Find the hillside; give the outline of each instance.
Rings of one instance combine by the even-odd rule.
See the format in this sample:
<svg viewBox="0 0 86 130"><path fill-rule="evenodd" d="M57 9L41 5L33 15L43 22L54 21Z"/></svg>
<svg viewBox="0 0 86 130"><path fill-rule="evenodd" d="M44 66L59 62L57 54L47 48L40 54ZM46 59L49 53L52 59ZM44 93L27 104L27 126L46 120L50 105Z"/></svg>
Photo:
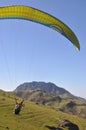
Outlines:
<svg viewBox="0 0 86 130"><path fill-rule="evenodd" d="M0 130L6 130L4 129L15 130L46 130L86 130L86 120L83 119L76 116L74 116L58 111L51 109L51 107L43 105L33 103L26 100L25 102L25 106L22 110L19 116L13 114L13 111L15 103L14 101L15 97L12 93L5 92L0 90L0 118L1 116L0 123ZM67 126L65 125L68 121L71 125ZM16 98L19 100L20 100L17 96ZM68 129L67 128L68 126Z"/></svg>
<svg viewBox="0 0 86 130"><path fill-rule="evenodd" d="M15 95L20 97L24 99L26 99L30 101L34 102L38 104L40 103L41 104L45 104L43 105L47 104L48 104L48 105L53 103L56 102L61 102L61 98L58 96L51 94L48 93L44 91L40 90L25 90L27 91L14 92Z"/></svg>
<svg viewBox="0 0 86 130"><path fill-rule="evenodd" d="M38 82L31 82L29 83L25 83L17 87L14 92L15 95L25 99L36 103L36 104L40 104L47 105L56 110L59 110L70 114L77 115L86 119L86 100L82 98L78 97L75 96L71 94L71 93L64 89L57 86L52 83Z"/></svg>

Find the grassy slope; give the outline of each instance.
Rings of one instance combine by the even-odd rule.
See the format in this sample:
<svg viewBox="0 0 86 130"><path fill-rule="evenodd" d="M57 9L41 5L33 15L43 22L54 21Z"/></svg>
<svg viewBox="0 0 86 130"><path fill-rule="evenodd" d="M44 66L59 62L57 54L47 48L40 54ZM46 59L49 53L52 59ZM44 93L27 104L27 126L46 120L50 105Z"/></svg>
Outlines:
<svg viewBox="0 0 86 130"><path fill-rule="evenodd" d="M86 120L85 120L81 118L76 117L78 116L74 116L57 111L56 111L52 109L47 106L39 105L37 105L31 102L25 101L25 106L22 110L19 116L13 114L13 109L15 104L14 100L14 96L8 93L6 93L2 91L0 91L0 130L10 129L11 130L50 130L45 126L52 126L57 127L58 125L58 121L59 117L61 119L67 119L73 122L74 123L75 123L79 126L80 130L86 130ZM63 129L66 130L68 129Z"/></svg>

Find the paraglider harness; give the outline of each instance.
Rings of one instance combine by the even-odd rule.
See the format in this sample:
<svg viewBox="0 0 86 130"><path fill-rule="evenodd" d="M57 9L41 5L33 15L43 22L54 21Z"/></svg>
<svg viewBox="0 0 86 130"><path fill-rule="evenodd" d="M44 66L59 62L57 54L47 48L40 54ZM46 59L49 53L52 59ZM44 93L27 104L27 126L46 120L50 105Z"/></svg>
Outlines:
<svg viewBox="0 0 86 130"><path fill-rule="evenodd" d="M21 110L21 109L24 105L23 102L24 104L24 100L22 100L19 104L15 98L16 104L14 111L14 114L19 114Z"/></svg>

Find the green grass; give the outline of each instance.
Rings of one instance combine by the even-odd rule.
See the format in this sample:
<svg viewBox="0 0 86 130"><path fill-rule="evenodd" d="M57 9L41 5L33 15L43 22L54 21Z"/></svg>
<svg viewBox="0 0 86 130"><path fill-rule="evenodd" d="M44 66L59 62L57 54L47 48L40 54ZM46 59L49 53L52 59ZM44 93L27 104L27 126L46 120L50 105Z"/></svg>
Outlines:
<svg viewBox="0 0 86 130"><path fill-rule="evenodd" d="M80 130L86 130L86 120L83 119L76 116L74 116L58 111L51 109L49 106L39 105L36 104L31 102L25 101L25 105L22 110L20 114L21 115L17 115L13 114L13 110L15 105L15 99L14 101L15 97L12 94L3 92L4 91L0 91L0 130L6 130L4 129L15 130L50 130L45 126L52 126L56 127L60 124L59 123L58 119L67 119L78 125ZM64 129L62 130L66 130L68 129Z"/></svg>

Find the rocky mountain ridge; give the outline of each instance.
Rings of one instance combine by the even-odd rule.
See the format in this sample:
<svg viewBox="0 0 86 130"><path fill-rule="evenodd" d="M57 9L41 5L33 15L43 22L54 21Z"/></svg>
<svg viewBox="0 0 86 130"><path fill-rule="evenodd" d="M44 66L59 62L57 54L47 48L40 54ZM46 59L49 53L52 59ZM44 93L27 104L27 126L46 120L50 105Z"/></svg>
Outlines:
<svg viewBox="0 0 86 130"><path fill-rule="evenodd" d="M32 82L27 82L20 85L13 91L16 92L17 92L29 90L41 90L51 94L58 95L68 94L72 96L72 94L65 89L60 87L59 87L53 83L49 82L48 83L44 82L38 82L34 81Z"/></svg>

